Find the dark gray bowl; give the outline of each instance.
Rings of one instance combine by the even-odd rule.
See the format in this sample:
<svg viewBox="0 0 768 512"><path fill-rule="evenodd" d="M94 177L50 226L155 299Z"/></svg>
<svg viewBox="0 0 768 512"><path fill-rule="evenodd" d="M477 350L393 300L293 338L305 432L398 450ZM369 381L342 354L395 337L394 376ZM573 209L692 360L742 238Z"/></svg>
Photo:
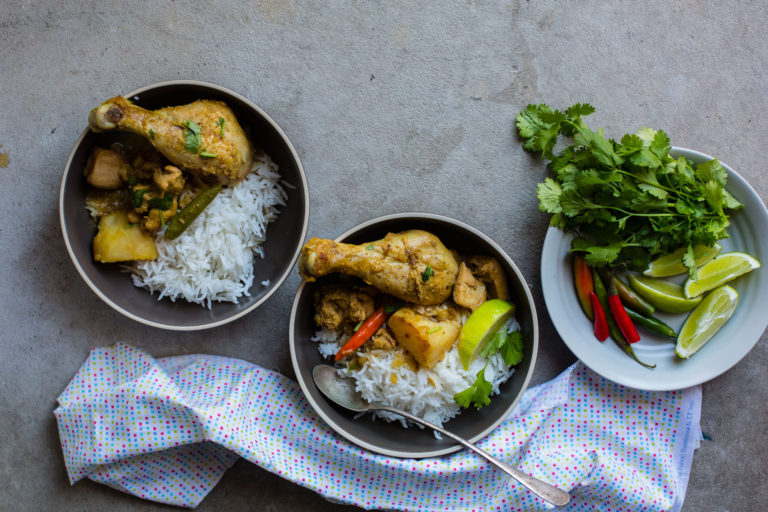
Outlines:
<svg viewBox="0 0 768 512"><path fill-rule="evenodd" d="M376 218L356 226L336 239L340 241L359 244L381 238L389 232L397 232L409 229L424 229L437 235L449 249L454 249L463 254L486 254L498 258L506 268L512 301L517 305L516 317L521 326L525 345L525 357L509 380L501 386L501 394L493 397L490 405L479 410L472 408L464 411L445 425L447 429L474 442L488 434L509 415L526 389L534 368L538 346L538 325L534 302L524 278L508 255L491 239L468 225L446 217L421 213L403 213ZM335 280L337 276L326 276L311 283L303 282L299 287L294 300L290 320L289 339L292 362L299 384L311 405L333 430L350 441L371 451L395 457L416 458L439 456L459 450L461 446L446 438L438 441L431 430L411 426L406 430L399 424L372 420L369 414L354 420L355 414L335 405L323 396L312 380L312 370L315 365L328 362L320 356L316 343L310 340L316 330L313 318L313 294L316 289Z"/></svg>
<svg viewBox="0 0 768 512"><path fill-rule="evenodd" d="M120 270L119 264L105 264L94 262L92 254L92 242L96 229L84 206L87 185L82 171L94 145L107 145L115 141L129 142L134 135L117 132L93 133L87 127L76 143L65 168L60 189L60 222L66 246L76 268L89 287L107 304L128 317L151 326L174 330L197 330L215 327L239 318L256 308L270 297L287 277L297 259L307 230L309 199L305 174L296 151L282 129L261 109L243 96L219 86L197 81L172 81L148 85L125 95L140 106L152 109L188 103L197 99L215 99L225 101L234 112L255 146L260 147L277 163L283 180L296 188L286 188L288 199L276 221L269 225L263 260L257 257L254 264L255 279L248 296L241 297L238 303L214 303L211 309L181 300L173 302L168 299L158 300L146 290L133 286L130 276ZM269 279L270 285L266 288L259 283ZM88 112L83 112L83 123L87 124Z"/></svg>

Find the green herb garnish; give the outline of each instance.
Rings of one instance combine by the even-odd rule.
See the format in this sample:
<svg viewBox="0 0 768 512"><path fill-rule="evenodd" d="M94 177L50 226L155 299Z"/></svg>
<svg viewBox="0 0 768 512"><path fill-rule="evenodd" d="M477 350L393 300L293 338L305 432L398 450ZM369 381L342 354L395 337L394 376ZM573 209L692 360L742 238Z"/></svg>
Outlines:
<svg viewBox="0 0 768 512"><path fill-rule="evenodd" d="M149 192L149 189L134 189L132 193L132 203L135 208L139 208L143 201L143 195Z"/></svg>
<svg viewBox="0 0 768 512"><path fill-rule="evenodd" d="M432 328L427 331L427 334L432 334L437 332L443 329L443 327L441 326L437 326L433 328Z"/></svg>
<svg viewBox="0 0 768 512"><path fill-rule="evenodd" d="M155 136L155 132L154 130L150 128L149 131L149 138L152 140L154 140Z"/></svg>
<svg viewBox="0 0 768 512"><path fill-rule="evenodd" d="M427 265L425 269L421 274L422 282L427 282L431 276L432 277L434 274L434 272L430 265Z"/></svg>
<svg viewBox="0 0 768 512"><path fill-rule="evenodd" d="M375 245L376 244L372 243L365 247L366 252L367 251L370 251L375 249Z"/></svg>
<svg viewBox="0 0 768 512"><path fill-rule="evenodd" d="M401 301L397 301L388 303L384 306L384 313L389 314L393 313L401 308L405 305L405 301Z"/></svg>
<svg viewBox="0 0 768 512"><path fill-rule="evenodd" d="M167 210L172 206L173 202L173 195L169 193L165 193L162 198L153 198L149 199L148 203L150 208L154 209Z"/></svg>
<svg viewBox="0 0 768 512"><path fill-rule="evenodd" d="M219 118L216 122L216 126L220 126L220 136L223 137L225 132L225 128L226 120L223 118Z"/></svg>
<svg viewBox="0 0 768 512"><path fill-rule="evenodd" d="M492 390L492 384L486 380L484 376L485 370L485 366L476 374L476 379L472 386L458 393L454 396L454 400L463 408L468 408L472 405L479 409L490 404L490 394Z"/></svg>
<svg viewBox="0 0 768 512"><path fill-rule="evenodd" d="M201 149L200 153L198 154L202 157L207 158L217 158L218 155L216 154L207 152L205 149Z"/></svg>
<svg viewBox="0 0 768 512"><path fill-rule="evenodd" d="M358 322L354 328L354 332L358 331L362 325L363 323L362 319L360 322Z"/></svg>
<svg viewBox="0 0 768 512"><path fill-rule="evenodd" d="M726 229L730 222L724 210L744 207L725 189L727 173L717 159L695 166L683 157L673 158L670 154L670 140L664 131L643 128L636 134L626 134L618 142L604 137L602 130L592 131L581 118L594 112L595 108L587 104L576 104L562 112L543 105L530 105L517 116L517 126L525 150L542 153L554 175L538 185L539 209L553 215L549 224L575 234L571 250L585 253L587 264L596 267L623 265L634 270L645 270L652 257L686 247L688 255L696 245L712 246L717 240L728 236ZM572 144L556 154L554 149L560 135L573 138ZM695 266L691 257L681 259L691 276L695 276Z"/></svg>
<svg viewBox="0 0 768 512"><path fill-rule="evenodd" d="M199 153L201 142L201 128L197 123L191 120L186 120L180 124L185 128L185 144L184 149L189 152L194 153Z"/></svg>
<svg viewBox="0 0 768 512"><path fill-rule="evenodd" d="M523 360L523 340L521 331L508 332L503 328L494 335L480 355L486 358L486 363L477 375L476 379L472 386L454 396L454 400L463 408L467 408L472 404L478 409L489 404L492 386L484 377L485 370L492 356L499 352L507 366L515 366Z"/></svg>

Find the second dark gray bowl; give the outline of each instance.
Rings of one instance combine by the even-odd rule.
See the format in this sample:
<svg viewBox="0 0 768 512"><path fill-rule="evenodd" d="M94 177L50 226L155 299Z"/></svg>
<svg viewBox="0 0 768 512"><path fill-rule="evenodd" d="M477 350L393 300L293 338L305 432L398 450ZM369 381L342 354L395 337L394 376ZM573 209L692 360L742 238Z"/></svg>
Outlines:
<svg viewBox="0 0 768 512"><path fill-rule="evenodd" d="M403 213L376 218L355 227L338 237L338 241L358 244L379 239L389 232L397 232L409 229L422 229L437 235L446 246L463 254L485 254L496 257L506 269L512 302L517 306L516 315L524 337L525 356L510 379L501 386L501 393L493 397L490 405L479 410L472 408L464 411L444 426L473 443L492 431L510 414L526 389L534 368L538 346L538 326L534 302L524 278L510 257L491 239L477 230L461 222L443 216L420 213ZM318 364L329 363L319 355L316 343L309 340L315 334L313 294L318 288L335 280L336 276L330 275L311 283L302 282L295 296L290 319L289 340L293 367L298 381L310 404L334 431L359 446L384 455L407 458L420 458L438 456L457 451L462 447L447 438L437 440L430 429L420 429L414 426L404 430L400 424L371 420L370 414L354 420L355 414L335 405L323 396L312 380L312 368Z"/></svg>
<svg viewBox="0 0 768 512"><path fill-rule="evenodd" d="M135 287L129 275L121 271L119 264L104 264L93 261L92 242L96 228L84 206L87 187L82 171L94 145L109 146L112 142L126 140L135 136L120 132L93 133L87 127L76 143L65 168L61 183L59 208L62 232L69 253L76 268L89 287L108 305L130 318L151 326L173 330L196 330L216 327L241 317L256 308L270 297L287 277L297 259L307 230L309 201L306 179L299 157L283 130L259 107L241 95L217 85L196 81L173 81L149 85L124 95L140 106L151 109L189 103L197 99L212 99L224 101L233 110L255 147L263 149L278 166L283 181L289 185L287 205L281 208L277 220L268 226L267 239L263 246L265 258L256 257L254 263L254 282L249 291L250 295L241 297L238 303L215 302L211 309L181 300L174 302L166 298L160 301L146 290ZM88 112L83 112L83 121L87 122ZM265 280L271 282L267 287L260 284Z"/></svg>

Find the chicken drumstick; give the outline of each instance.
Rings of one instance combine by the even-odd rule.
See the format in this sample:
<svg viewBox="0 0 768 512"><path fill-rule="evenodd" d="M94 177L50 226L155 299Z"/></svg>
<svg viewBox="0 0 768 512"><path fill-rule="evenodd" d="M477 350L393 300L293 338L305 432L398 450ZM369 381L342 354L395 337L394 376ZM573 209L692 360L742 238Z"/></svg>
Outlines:
<svg viewBox="0 0 768 512"><path fill-rule="evenodd" d="M458 265L453 255L434 234L420 230L411 230L398 233L390 233L380 240L359 245L348 244L326 239L311 238L302 249L299 264L300 275L309 282L317 277L336 272L352 275L360 278L384 292L406 301L422 305L440 304L449 298L458 272Z"/></svg>
<svg viewBox="0 0 768 512"><path fill-rule="evenodd" d="M198 100L186 105L165 107L157 110L148 110L135 105L122 96L116 96L90 111L89 122L91 130L98 132L116 129L144 135L170 162L184 170L224 184L232 184L241 180L251 170L253 159L251 146L231 109L224 102L212 100Z"/></svg>

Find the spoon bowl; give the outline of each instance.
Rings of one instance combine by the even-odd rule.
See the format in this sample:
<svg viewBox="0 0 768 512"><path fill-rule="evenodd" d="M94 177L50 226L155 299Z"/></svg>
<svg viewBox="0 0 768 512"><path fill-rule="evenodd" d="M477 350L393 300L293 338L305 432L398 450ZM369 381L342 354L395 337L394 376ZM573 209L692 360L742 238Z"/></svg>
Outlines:
<svg viewBox="0 0 768 512"><path fill-rule="evenodd" d="M459 436L438 426L402 410L384 405L365 401L356 389L353 381L340 376L336 368L322 364L314 367L312 371L313 380L320 391L330 400L343 407L356 412L364 412L378 410L382 410L397 414L411 421L430 428L456 441L465 447L473 451L501 469L533 493L546 501L558 506L567 504L571 496L565 491L524 473L516 468L494 457L487 452Z"/></svg>

